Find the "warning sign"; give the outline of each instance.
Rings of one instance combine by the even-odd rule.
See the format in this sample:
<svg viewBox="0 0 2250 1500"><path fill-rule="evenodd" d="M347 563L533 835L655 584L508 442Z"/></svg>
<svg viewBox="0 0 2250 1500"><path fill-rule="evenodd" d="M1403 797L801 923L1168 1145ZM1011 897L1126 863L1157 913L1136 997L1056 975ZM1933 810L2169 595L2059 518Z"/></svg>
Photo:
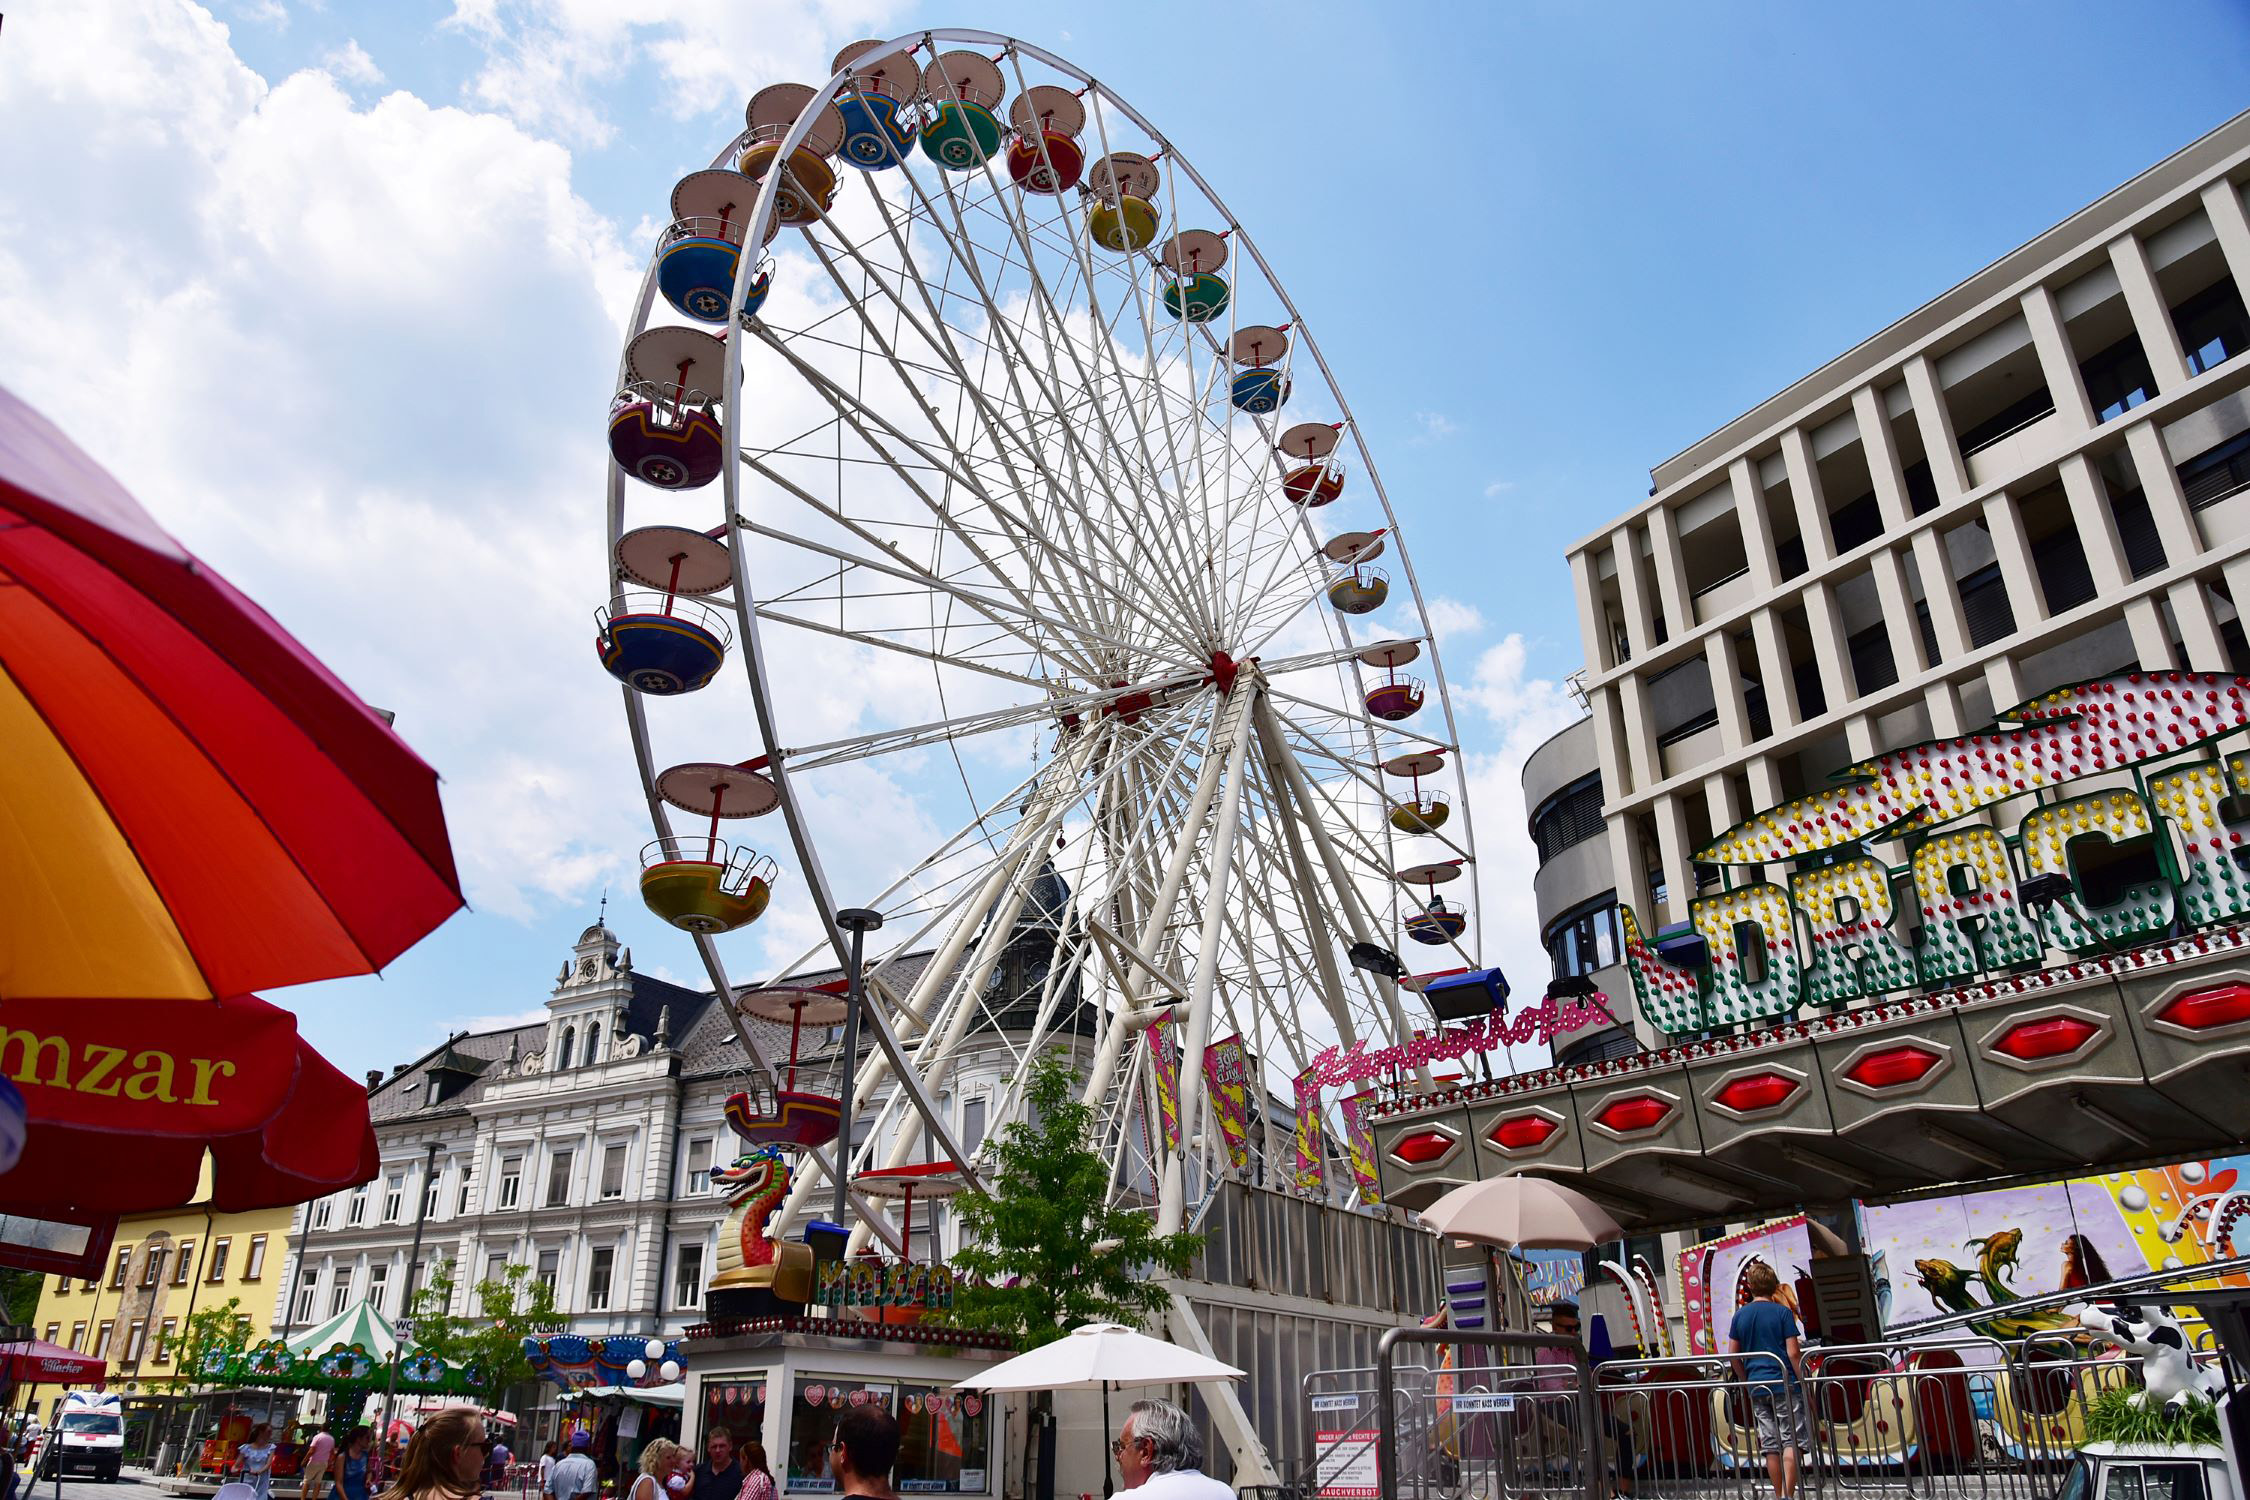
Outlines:
<svg viewBox="0 0 2250 1500"><path fill-rule="evenodd" d="M1380 1494L1377 1455L1378 1432L1369 1428L1348 1431L1326 1430L1315 1431L1316 1460L1316 1493L1324 1500L1372 1500Z"/></svg>

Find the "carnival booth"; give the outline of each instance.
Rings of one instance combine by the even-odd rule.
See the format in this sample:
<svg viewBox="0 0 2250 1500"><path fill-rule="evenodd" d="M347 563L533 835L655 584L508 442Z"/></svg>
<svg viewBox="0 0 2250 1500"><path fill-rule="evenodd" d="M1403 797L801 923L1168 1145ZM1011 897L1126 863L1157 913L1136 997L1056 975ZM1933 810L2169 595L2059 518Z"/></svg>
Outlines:
<svg viewBox="0 0 2250 1500"><path fill-rule="evenodd" d="M533 1430L526 1449L551 1439L566 1445L577 1430L589 1433L597 1469L606 1477L636 1462L640 1449L655 1437L678 1439L683 1396L682 1371L686 1356L681 1342L637 1334L589 1336L568 1333L524 1338L523 1351L536 1376L554 1384L563 1393L558 1426L550 1432L543 1421Z"/></svg>

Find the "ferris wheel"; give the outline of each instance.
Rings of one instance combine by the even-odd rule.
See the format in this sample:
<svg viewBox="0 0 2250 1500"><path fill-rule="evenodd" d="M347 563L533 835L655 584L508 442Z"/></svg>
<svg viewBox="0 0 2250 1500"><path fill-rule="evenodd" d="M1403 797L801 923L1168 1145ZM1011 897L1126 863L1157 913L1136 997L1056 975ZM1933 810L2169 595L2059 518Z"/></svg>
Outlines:
<svg viewBox="0 0 2250 1500"><path fill-rule="evenodd" d="M1139 1195L1173 1229L1228 1172L1266 1172L1215 1125L1214 1049L1246 1064L1250 1092L1295 1102L1289 1086L1325 1046L1403 1042L1424 1015L1396 976L1477 966L1474 851L1451 707L1428 614L1370 452L1308 327L1251 238L1177 146L1104 84L1043 49L991 33L943 29L846 48L823 85L773 84L748 100L746 130L675 186L621 361L607 496L609 599L596 619L602 662L619 681L656 836L644 852L643 898L696 940L719 994L814 985L851 953L840 910L880 912L866 949L867 1021L878 1043L854 1083L899 1117L852 1149L831 1122L793 1141L815 1155L785 1213L809 1209L824 1179L962 1154L937 1100L963 1057L1001 1055L1013 1091L1042 1052L1078 1047L1120 1196ZM1011 941L1029 922L1045 933L1047 959L1011 992L997 983ZM1177 1126L1151 1128L1158 1074L1170 1081ZM808 936L804 952L774 963L770 936L785 925Z"/></svg>

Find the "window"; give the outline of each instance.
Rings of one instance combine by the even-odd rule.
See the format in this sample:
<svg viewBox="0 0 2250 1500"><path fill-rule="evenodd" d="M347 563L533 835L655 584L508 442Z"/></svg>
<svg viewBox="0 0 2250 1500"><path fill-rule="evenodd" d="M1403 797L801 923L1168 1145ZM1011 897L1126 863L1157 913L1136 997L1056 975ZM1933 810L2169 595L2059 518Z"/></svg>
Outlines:
<svg viewBox="0 0 2250 1500"><path fill-rule="evenodd" d="M584 1063L590 1066L600 1061L600 1048L602 1029L599 1023L591 1023L587 1030L584 1057Z"/></svg>
<svg viewBox="0 0 2250 1500"><path fill-rule="evenodd" d="M2250 487L2250 432L2215 446L2178 467L2178 474L2186 499L2192 509L2203 509Z"/></svg>
<svg viewBox="0 0 2250 1500"><path fill-rule="evenodd" d="M2250 319L2230 277L2225 277L2185 301L2171 313L2191 374L2200 375L2250 346Z"/></svg>
<svg viewBox="0 0 2250 1500"><path fill-rule="evenodd" d="M1599 835L1604 827L1601 815L1602 789L1600 778L1597 773L1579 779L1550 797L1533 815L1531 831L1542 865L1569 847Z"/></svg>
<svg viewBox="0 0 2250 1500"><path fill-rule="evenodd" d="M1959 581L1959 595L1972 646L1983 647L2013 634L2016 628L2012 610L1998 563L1992 563L1976 570Z"/></svg>
<svg viewBox="0 0 2250 1500"><path fill-rule="evenodd" d="M1617 963L1621 949L1617 906L1613 893L1568 914L1549 927L1545 944L1552 959L1555 978L1582 976Z"/></svg>
<svg viewBox="0 0 2250 1500"><path fill-rule="evenodd" d="M537 1253L535 1272L536 1279L552 1293L558 1292L560 1249L545 1249Z"/></svg>
<svg viewBox="0 0 2250 1500"><path fill-rule="evenodd" d="M157 1364L167 1364L171 1361L178 1323L178 1318L164 1318L161 1323L158 1334L158 1341L153 1361Z"/></svg>
<svg viewBox="0 0 2250 1500"><path fill-rule="evenodd" d="M84 1346L87 1328L86 1322L82 1321L73 1322L70 1340L68 1347L75 1352L85 1352Z"/></svg>
<svg viewBox="0 0 2250 1500"><path fill-rule="evenodd" d="M197 1241L182 1241L176 1250L173 1268L172 1285L178 1286L187 1284L193 1275L194 1254Z"/></svg>
<svg viewBox="0 0 2250 1500"><path fill-rule="evenodd" d="M168 1246L161 1244L151 1244L148 1249L147 1257L143 1266L140 1285L144 1288L153 1288L161 1283L165 1258Z"/></svg>
<svg viewBox="0 0 2250 1500"><path fill-rule="evenodd" d="M627 1147L624 1143L614 1143L605 1147L604 1152L600 1185L600 1197L605 1200L621 1198L624 1193Z"/></svg>
<svg viewBox="0 0 2250 1500"><path fill-rule="evenodd" d="M389 1264L377 1264L370 1267L367 1300L378 1312L388 1315L387 1294L390 1268Z"/></svg>
<svg viewBox="0 0 2250 1500"><path fill-rule="evenodd" d="M986 1137L988 1102L983 1096L964 1100L961 1133L961 1143L963 1150L973 1157Z"/></svg>
<svg viewBox="0 0 2250 1500"><path fill-rule="evenodd" d="M500 1281L505 1278L508 1262L506 1252L488 1252L483 1280L492 1281Z"/></svg>
<svg viewBox="0 0 2250 1500"><path fill-rule="evenodd" d="M112 1288L121 1289L125 1286L132 1246L120 1244L117 1248L110 1284Z"/></svg>
<svg viewBox="0 0 2250 1500"><path fill-rule="evenodd" d="M2057 614L2093 598L2095 589L2085 550L2074 530L2064 529L2032 544L2032 557L2040 588L2050 614Z"/></svg>
<svg viewBox="0 0 2250 1500"><path fill-rule="evenodd" d="M546 1188L545 1205L552 1208L568 1204L571 1173L575 1154L573 1150L559 1149L551 1152Z"/></svg>
<svg viewBox="0 0 2250 1500"><path fill-rule="evenodd" d="M937 1263L943 1259L940 1247L945 1209L941 1203L931 1203L924 1222L915 1222L910 1231L910 1248L916 1257L927 1263Z"/></svg>
<svg viewBox="0 0 2250 1500"><path fill-rule="evenodd" d="M461 1165L457 1191L455 1212L456 1216L466 1216L471 1210L472 1177L471 1164L465 1159Z"/></svg>
<svg viewBox="0 0 2250 1500"><path fill-rule="evenodd" d="M508 1156L502 1160L498 1194L498 1207L502 1209L516 1208L519 1204L523 1160L521 1156Z"/></svg>
<svg viewBox="0 0 2250 1500"><path fill-rule="evenodd" d="M558 1057L557 1070L566 1070L572 1067L574 1059L576 1034L575 1028L566 1026L562 1031Z"/></svg>
<svg viewBox="0 0 2250 1500"><path fill-rule="evenodd" d="M1898 674L1886 623L1879 621L1849 638L1848 649L1857 694L1865 695L1897 682Z"/></svg>
<svg viewBox="0 0 2250 1500"><path fill-rule="evenodd" d="M290 1319L292 1325L310 1325L313 1319L317 1288L317 1272L308 1267L301 1269Z"/></svg>
<svg viewBox="0 0 2250 1500"><path fill-rule="evenodd" d="M138 1365L142 1359L145 1345L146 1323L142 1320L134 1320L129 1323L127 1338L122 1361L129 1366Z"/></svg>
<svg viewBox="0 0 2250 1500"><path fill-rule="evenodd" d="M704 1245L690 1243L679 1246L676 1262L675 1289L675 1308L695 1308L701 1305L704 1252Z"/></svg>
<svg viewBox="0 0 2250 1500"><path fill-rule="evenodd" d="M614 1246L600 1246L591 1250L585 1306L591 1311L605 1311L610 1305L616 1250Z"/></svg>
<svg viewBox="0 0 2250 1500"><path fill-rule="evenodd" d="M393 1173L385 1180L382 1214L382 1223L399 1223L402 1206L404 1179L403 1173Z"/></svg>
<svg viewBox="0 0 2250 1500"><path fill-rule="evenodd" d="M45 1341L51 1344L59 1343L58 1337L61 1326L59 1322L50 1322L46 1327L43 1337Z"/></svg>
<svg viewBox="0 0 2250 1500"><path fill-rule="evenodd" d="M2109 1468L2103 1494L2104 1500L2207 1500L2203 1466L2199 1462L2180 1463L2148 1463L2136 1465L2115 1465Z"/></svg>
<svg viewBox="0 0 2250 1500"><path fill-rule="evenodd" d="M2137 334L2130 334L2084 362L2080 368L2097 422L2106 422L2147 401L2154 393L2153 377Z"/></svg>
<svg viewBox="0 0 2250 1500"><path fill-rule="evenodd" d="M231 1243L230 1237L218 1237L212 1241L206 1278L209 1284L218 1284L224 1279Z"/></svg>
<svg viewBox="0 0 2250 1500"><path fill-rule="evenodd" d="M439 1208L439 1195L442 1172L433 1166L426 1173L425 1188L420 1212L424 1218L437 1216Z"/></svg>
<svg viewBox="0 0 2250 1500"><path fill-rule="evenodd" d="M91 1352L94 1358L106 1360L109 1353L114 1325L112 1321L102 1321L99 1326L95 1346Z"/></svg>
<svg viewBox="0 0 2250 1500"><path fill-rule="evenodd" d="M2048 388L2042 383L2037 388L1958 435L1959 449L1964 458L1993 445L2054 412L2054 403Z"/></svg>
<svg viewBox="0 0 2250 1500"><path fill-rule="evenodd" d="M254 1281L261 1279L266 1252L268 1236L264 1234L252 1235L249 1243L241 1280Z"/></svg>
<svg viewBox="0 0 2250 1500"><path fill-rule="evenodd" d="M67 1275L58 1278L55 1291L59 1295L67 1295L71 1290L71 1279Z"/></svg>
<svg viewBox="0 0 2250 1500"><path fill-rule="evenodd" d="M354 1191L348 1202L346 1221L348 1227L358 1227L365 1224L368 1204L368 1191L364 1187Z"/></svg>
<svg viewBox="0 0 2250 1500"><path fill-rule="evenodd" d="M310 1227L315 1230L327 1230L332 1223L334 1202L332 1198L324 1197L315 1202L312 1208Z"/></svg>
<svg viewBox="0 0 2250 1500"><path fill-rule="evenodd" d="M1871 490L1860 498L1832 512L1830 516L1831 533L1835 553L1840 556L1881 535L1884 527L1876 494Z"/></svg>
<svg viewBox="0 0 2250 1500"><path fill-rule="evenodd" d="M334 1317L343 1313L350 1302L350 1287L351 1277L348 1270L339 1267L332 1283L329 1303L328 1316Z"/></svg>
<svg viewBox="0 0 2250 1500"><path fill-rule="evenodd" d="M686 1195L706 1195L711 1189L711 1176L714 1141L712 1137L693 1138L688 1142Z"/></svg>

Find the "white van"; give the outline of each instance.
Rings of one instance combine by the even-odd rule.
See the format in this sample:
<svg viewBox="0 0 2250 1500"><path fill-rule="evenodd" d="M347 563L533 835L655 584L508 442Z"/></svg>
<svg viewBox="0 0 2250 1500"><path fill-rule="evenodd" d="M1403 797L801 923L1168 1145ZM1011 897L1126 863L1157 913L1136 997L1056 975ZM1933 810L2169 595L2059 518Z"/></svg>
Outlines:
<svg viewBox="0 0 2250 1500"><path fill-rule="evenodd" d="M44 1436L36 1473L42 1478L53 1477L59 1468L63 1472L91 1472L104 1482L114 1482L119 1476L125 1444L122 1399L116 1394L97 1392L69 1392L64 1395L54 1421Z"/></svg>

